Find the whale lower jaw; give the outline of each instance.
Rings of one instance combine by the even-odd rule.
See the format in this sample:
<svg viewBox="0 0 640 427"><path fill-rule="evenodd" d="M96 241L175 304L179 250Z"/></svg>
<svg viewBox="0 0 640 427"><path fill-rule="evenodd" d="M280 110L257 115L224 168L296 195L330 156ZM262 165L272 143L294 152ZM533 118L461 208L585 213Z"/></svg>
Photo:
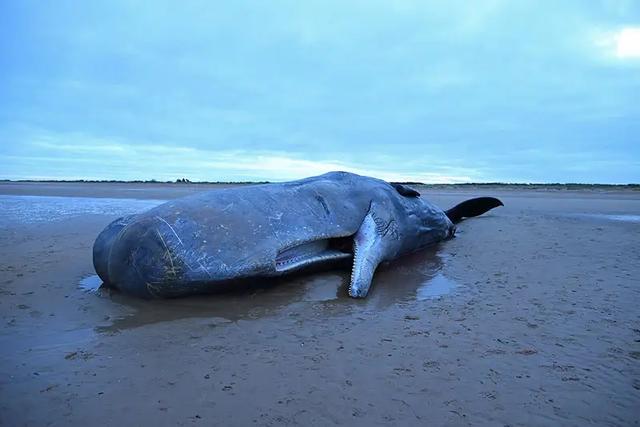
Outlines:
<svg viewBox="0 0 640 427"><path fill-rule="evenodd" d="M279 252L276 257L275 262L275 269L276 273L287 273L303 269L308 267L335 262L351 258L352 256L351 248L352 242L351 238L339 238L335 239L322 239L304 243L290 247Z"/></svg>
<svg viewBox="0 0 640 427"><path fill-rule="evenodd" d="M352 258L352 254L342 252L335 250L330 250L321 254L313 256L299 258L286 263L276 263L276 272L281 273L287 273L313 266Z"/></svg>

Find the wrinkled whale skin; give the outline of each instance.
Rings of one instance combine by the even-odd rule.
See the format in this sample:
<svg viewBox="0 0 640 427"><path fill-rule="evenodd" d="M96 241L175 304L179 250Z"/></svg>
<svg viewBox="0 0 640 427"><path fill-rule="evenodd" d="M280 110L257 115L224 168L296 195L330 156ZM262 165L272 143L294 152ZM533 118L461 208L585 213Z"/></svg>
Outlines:
<svg viewBox="0 0 640 427"><path fill-rule="evenodd" d="M353 270L349 292L354 297L366 296L375 270L379 264L453 236L455 227L443 210L416 195L415 191L402 186L394 186L382 180L344 172L331 172L323 175L290 182L211 190L165 203L140 214L121 218L111 223L98 237L94 245L94 265L98 274L106 284L140 297L174 297L211 291L224 284L260 278L280 276L311 267L329 266L339 261L353 258Z"/></svg>

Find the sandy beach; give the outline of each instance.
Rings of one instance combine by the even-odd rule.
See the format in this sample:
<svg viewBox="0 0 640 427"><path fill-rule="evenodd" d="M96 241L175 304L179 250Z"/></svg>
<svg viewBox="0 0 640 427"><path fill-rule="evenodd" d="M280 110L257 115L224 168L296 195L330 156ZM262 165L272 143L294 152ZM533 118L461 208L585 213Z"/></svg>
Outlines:
<svg viewBox="0 0 640 427"><path fill-rule="evenodd" d="M142 301L100 288L92 266L91 250L95 237L113 218L140 211L176 197L217 187L212 185L48 183L0 183L0 426L81 425L291 425L576 426L627 426L640 424L640 191L535 191L502 189L422 190L423 196L446 208L470 196L497 195L506 206L460 224L456 238L383 267L377 274L369 298L357 301L347 296L348 271L332 271L281 280L274 285L228 294L170 300Z"/></svg>

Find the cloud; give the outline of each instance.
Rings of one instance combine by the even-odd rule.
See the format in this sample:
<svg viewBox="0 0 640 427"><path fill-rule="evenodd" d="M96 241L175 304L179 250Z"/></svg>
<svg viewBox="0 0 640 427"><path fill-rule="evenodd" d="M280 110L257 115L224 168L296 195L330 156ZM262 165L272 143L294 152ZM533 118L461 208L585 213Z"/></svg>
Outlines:
<svg viewBox="0 0 640 427"><path fill-rule="evenodd" d="M627 28L624 28L615 35L615 53L618 58L633 58L640 59L640 27L631 27Z"/></svg>
<svg viewBox="0 0 640 427"><path fill-rule="evenodd" d="M395 170L386 162L373 163L369 160L366 167L361 163L328 159L311 160L281 151L256 151L227 149L221 150L208 150L185 146L139 144L129 141L109 140L79 133L45 133L39 130L23 144L24 152L8 156L0 156L9 164L26 166L33 163L58 164L57 171L50 177L62 179L112 179L114 171L126 179L154 179L171 180L184 177L194 180L291 180L338 170L373 176L390 181L416 181L436 183L468 182L471 178L461 170L457 175L449 168L440 173L436 171L428 172L417 170ZM24 179L30 176L20 175Z"/></svg>
<svg viewBox="0 0 640 427"><path fill-rule="evenodd" d="M595 36L596 44L602 49L606 55L613 57L619 60L635 60L640 59L640 26L636 27L626 27L613 31L598 31Z"/></svg>

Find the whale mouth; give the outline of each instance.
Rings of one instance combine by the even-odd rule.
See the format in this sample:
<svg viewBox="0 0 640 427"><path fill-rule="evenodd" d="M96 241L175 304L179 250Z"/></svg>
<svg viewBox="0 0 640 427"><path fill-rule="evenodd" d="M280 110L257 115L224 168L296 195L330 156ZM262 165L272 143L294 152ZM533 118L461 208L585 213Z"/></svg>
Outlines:
<svg viewBox="0 0 640 427"><path fill-rule="evenodd" d="M353 257L353 236L343 237L317 240L306 242L283 249L277 255L275 261L275 271L281 273L290 272L303 269L308 267L335 262Z"/></svg>

